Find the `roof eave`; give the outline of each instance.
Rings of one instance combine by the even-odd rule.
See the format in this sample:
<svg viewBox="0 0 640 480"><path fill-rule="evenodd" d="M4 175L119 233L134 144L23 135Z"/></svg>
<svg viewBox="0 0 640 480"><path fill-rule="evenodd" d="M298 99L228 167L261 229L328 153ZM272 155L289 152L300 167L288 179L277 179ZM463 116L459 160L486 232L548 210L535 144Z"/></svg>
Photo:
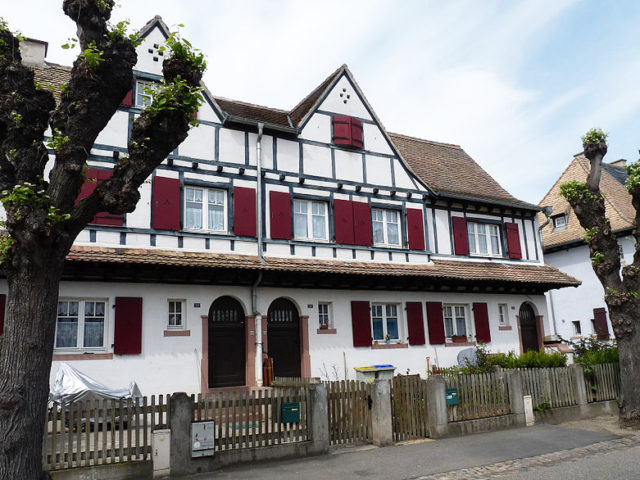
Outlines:
<svg viewBox="0 0 640 480"><path fill-rule="evenodd" d="M500 200L483 197L476 197L476 196L440 191L438 197L443 199L448 198L459 200L469 201L494 205L505 207L538 212L543 210L543 208L535 205L523 202L524 203L519 203Z"/></svg>

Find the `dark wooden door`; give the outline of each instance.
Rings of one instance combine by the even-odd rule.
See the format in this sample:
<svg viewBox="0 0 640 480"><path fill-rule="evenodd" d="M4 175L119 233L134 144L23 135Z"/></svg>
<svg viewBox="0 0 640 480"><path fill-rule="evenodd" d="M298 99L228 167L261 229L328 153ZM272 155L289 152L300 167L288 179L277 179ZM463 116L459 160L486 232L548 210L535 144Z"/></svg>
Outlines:
<svg viewBox="0 0 640 480"><path fill-rule="evenodd" d="M208 382L210 388L237 386L242 386L246 384L245 371L246 356L245 349L245 317L243 309L239 302L231 297L221 297L212 303L209 311L208 334L209 358L209 375Z"/></svg>
<svg viewBox="0 0 640 480"><path fill-rule="evenodd" d="M283 298L279 298L273 301L268 311L268 326L267 330L268 338L268 356L274 359L274 377L301 377L300 330L299 316L296 306L290 301Z"/></svg>
<svg viewBox="0 0 640 480"><path fill-rule="evenodd" d="M530 305L526 303L523 303L520 308L519 312L520 322L520 326L523 350L525 351L533 350L538 351L540 348L538 337L537 323L534 311Z"/></svg>

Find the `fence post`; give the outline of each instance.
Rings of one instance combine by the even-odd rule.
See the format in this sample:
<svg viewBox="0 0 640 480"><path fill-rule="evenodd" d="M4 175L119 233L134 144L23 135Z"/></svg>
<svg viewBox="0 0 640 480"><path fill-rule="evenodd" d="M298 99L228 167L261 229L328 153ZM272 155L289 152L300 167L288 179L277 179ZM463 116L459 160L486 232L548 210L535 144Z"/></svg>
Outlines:
<svg viewBox="0 0 640 480"><path fill-rule="evenodd" d="M448 415L446 401L446 387L444 377L437 375L430 375L426 381L427 404L428 416L429 436L432 438L438 438L448 434Z"/></svg>
<svg viewBox="0 0 640 480"><path fill-rule="evenodd" d="M520 371L508 371L506 374L507 384L508 382L509 397L511 409L511 413L516 416L515 426L522 427L526 426L526 420L522 376Z"/></svg>
<svg viewBox="0 0 640 480"><path fill-rule="evenodd" d="M385 446L393 444L393 431L392 420L391 399L390 384L389 380L375 380L372 386L371 394L372 400L372 439L375 446Z"/></svg>
<svg viewBox="0 0 640 480"><path fill-rule="evenodd" d="M170 408L169 412L171 429L170 442L170 469L171 475L183 475L191 473L189 469L191 461L191 426L193 419L193 403L190 397L184 392L179 392L171 395Z"/></svg>
<svg viewBox="0 0 640 480"><path fill-rule="evenodd" d="M330 443L329 423L328 414L328 398L326 386L322 384L311 384L309 388L310 402L310 413L311 447L308 453L317 454L322 454L327 453Z"/></svg>
<svg viewBox="0 0 640 480"><path fill-rule="evenodd" d="M588 403L585 379L583 366L578 364L574 364L569 367L572 377L572 382L575 389L577 405L580 407L581 413L585 410Z"/></svg>

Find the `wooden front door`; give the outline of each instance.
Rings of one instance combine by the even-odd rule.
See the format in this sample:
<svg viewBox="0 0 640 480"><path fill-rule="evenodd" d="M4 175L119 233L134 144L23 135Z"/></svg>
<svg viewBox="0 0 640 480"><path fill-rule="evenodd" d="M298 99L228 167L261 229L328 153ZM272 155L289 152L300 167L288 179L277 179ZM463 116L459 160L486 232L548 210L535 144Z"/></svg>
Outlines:
<svg viewBox="0 0 640 480"><path fill-rule="evenodd" d="M298 311L294 304L290 301L284 298L278 298L271 303L268 312L268 323L267 327L268 341L268 356L273 358L274 366L274 377L301 377L300 328L300 324Z"/></svg>
<svg viewBox="0 0 640 480"><path fill-rule="evenodd" d="M245 351L245 315L242 307L239 302L231 297L226 296L220 298L213 302L209 310L208 322L209 372L208 384L210 388L237 386L242 386L246 384L245 373L246 356Z"/></svg>
<svg viewBox="0 0 640 480"><path fill-rule="evenodd" d="M538 334L537 323L534 311L530 305L526 303L523 303L520 308L519 312L520 322L520 329L523 351L525 352L531 350L539 351L540 347L538 339Z"/></svg>

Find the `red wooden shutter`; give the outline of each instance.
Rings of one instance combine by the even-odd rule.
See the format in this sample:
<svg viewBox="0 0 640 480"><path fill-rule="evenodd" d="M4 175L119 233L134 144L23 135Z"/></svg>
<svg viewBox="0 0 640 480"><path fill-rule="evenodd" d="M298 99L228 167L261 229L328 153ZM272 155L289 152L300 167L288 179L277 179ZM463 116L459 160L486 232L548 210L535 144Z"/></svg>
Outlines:
<svg viewBox="0 0 640 480"><path fill-rule="evenodd" d="M607 322L607 314L605 308L600 307L600 308L593 308L594 324L596 332L598 339L604 340L605 339L609 339L610 335Z"/></svg>
<svg viewBox="0 0 640 480"><path fill-rule="evenodd" d="M86 198L91 195L99 184L112 176L113 172L112 170L107 170L93 169L85 169L85 177L86 179L82 186L76 201ZM123 215L119 214L111 214L107 212L98 212L90 224L118 226L123 226Z"/></svg>
<svg viewBox="0 0 640 480"><path fill-rule="evenodd" d="M487 305L486 303L473 303L473 308L475 325L476 335L476 339L478 342L487 343L491 342L491 338Z"/></svg>
<svg viewBox="0 0 640 480"><path fill-rule="evenodd" d="M122 98L121 104L122 106L131 107L133 102L132 97L132 90L129 90L123 99Z"/></svg>
<svg viewBox="0 0 640 480"><path fill-rule="evenodd" d="M429 336L429 344L445 344L445 335L442 302L426 302L427 314L427 321Z"/></svg>
<svg viewBox="0 0 640 480"><path fill-rule="evenodd" d="M141 354L142 332L142 298L138 297L116 297L115 309L114 354L124 355L129 354Z"/></svg>
<svg viewBox="0 0 640 480"><path fill-rule="evenodd" d="M407 319L409 342L410 345L425 345L425 338L423 316L422 306L421 302L407 302L406 305Z"/></svg>
<svg viewBox="0 0 640 480"><path fill-rule="evenodd" d="M353 210L353 222L352 227L354 230L354 241L355 245L372 246L372 234L371 213L369 204L362 202L351 202Z"/></svg>
<svg viewBox="0 0 640 480"><path fill-rule="evenodd" d="M332 120L333 126L333 137L332 137L334 145L345 145L350 146L352 145L351 130L351 117L347 116L341 116L335 115Z"/></svg>
<svg viewBox="0 0 640 480"><path fill-rule="evenodd" d="M2 335L4 330L5 309L6 305L6 294L0 294L0 335Z"/></svg>
<svg viewBox="0 0 640 480"><path fill-rule="evenodd" d="M509 258L516 259L522 259L522 253L519 235L518 225L515 223L505 223L507 246L508 254Z"/></svg>
<svg viewBox="0 0 640 480"><path fill-rule="evenodd" d="M155 176L153 179L152 193L153 197L152 220L152 225L153 229L178 231L181 229L180 214L181 207L180 188L180 180L176 178L171 178Z"/></svg>
<svg viewBox="0 0 640 480"><path fill-rule="evenodd" d="M271 238L276 239L292 239L291 211L291 202L289 193L284 192L270 191L270 224Z"/></svg>
<svg viewBox="0 0 640 480"><path fill-rule="evenodd" d="M352 301L351 304L353 343L354 347L367 346L371 346L372 339L369 302L365 301Z"/></svg>
<svg viewBox="0 0 640 480"><path fill-rule="evenodd" d="M407 227L409 248L415 250L425 250L425 238L424 225L422 211L417 209L407 209L406 213L407 219Z"/></svg>
<svg viewBox="0 0 640 480"><path fill-rule="evenodd" d="M357 148L363 148L363 131L362 122L358 119L351 117L351 145Z"/></svg>
<svg viewBox="0 0 640 480"><path fill-rule="evenodd" d="M334 207L335 242L339 244L355 244L354 227L354 218L352 202L351 201L335 199L333 203Z"/></svg>
<svg viewBox="0 0 640 480"><path fill-rule="evenodd" d="M457 255L469 255L468 239L467 232L466 219L462 217L456 217L451 217L452 223L453 234L454 240L454 253Z"/></svg>
<svg viewBox="0 0 640 480"><path fill-rule="evenodd" d="M237 235L256 237L256 193L255 189L242 187L234 187L234 233Z"/></svg>

